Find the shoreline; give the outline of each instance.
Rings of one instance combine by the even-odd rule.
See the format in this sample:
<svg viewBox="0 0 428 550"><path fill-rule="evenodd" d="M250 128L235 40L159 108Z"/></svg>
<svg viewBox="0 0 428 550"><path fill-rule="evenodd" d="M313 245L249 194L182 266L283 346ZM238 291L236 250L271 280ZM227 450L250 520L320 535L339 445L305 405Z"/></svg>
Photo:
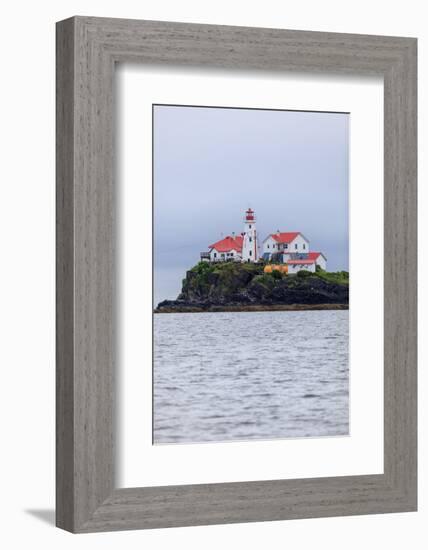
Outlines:
<svg viewBox="0 0 428 550"><path fill-rule="evenodd" d="M210 306L206 308L198 306L180 306L174 307L166 306L160 309L156 309L152 312L155 314L180 313L200 313L223 312L253 312L286 311L309 311L332 310L349 310L349 304L291 304L261 305L248 305Z"/></svg>

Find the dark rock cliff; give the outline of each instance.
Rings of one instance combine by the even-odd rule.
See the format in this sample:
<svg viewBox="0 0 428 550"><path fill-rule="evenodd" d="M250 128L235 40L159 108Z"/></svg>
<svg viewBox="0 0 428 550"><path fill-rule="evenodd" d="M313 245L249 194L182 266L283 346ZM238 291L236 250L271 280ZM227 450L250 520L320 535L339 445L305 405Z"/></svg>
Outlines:
<svg viewBox="0 0 428 550"><path fill-rule="evenodd" d="M158 304L155 313L207 311L241 311L283 309L347 309L349 297L349 277L347 272L330 273L322 271L314 273L300 272L295 275L284 275L278 272L264 273L262 264L244 264L231 262L218 264L200 263L188 271L182 285L182 290L176 301L166 300Z"/></svg>

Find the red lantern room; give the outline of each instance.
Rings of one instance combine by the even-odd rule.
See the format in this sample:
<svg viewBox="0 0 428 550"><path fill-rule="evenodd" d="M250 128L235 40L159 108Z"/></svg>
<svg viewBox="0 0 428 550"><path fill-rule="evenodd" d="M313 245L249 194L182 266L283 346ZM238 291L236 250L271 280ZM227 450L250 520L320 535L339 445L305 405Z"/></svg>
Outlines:
<svg viewBox="0 0 428 550"><path fill-rule="evenodd" d="M254 211L250 208L246 211L246 215L245 220L248 221L253 221L255 220Z"/></svg>

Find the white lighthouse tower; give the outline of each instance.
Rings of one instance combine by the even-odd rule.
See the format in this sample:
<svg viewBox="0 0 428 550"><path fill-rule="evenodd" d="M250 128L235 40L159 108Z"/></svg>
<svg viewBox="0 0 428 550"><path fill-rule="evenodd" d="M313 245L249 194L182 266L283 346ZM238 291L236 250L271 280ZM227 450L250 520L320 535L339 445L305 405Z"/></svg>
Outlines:
<svg viewBox="0 0 428 550"><path fill-rule="evenodd" d="M242 262L256 262L258 259L257 234L256 229L256 220L254 211L250 208L245 212L244 223L243 243L242 250Z"/></svg>

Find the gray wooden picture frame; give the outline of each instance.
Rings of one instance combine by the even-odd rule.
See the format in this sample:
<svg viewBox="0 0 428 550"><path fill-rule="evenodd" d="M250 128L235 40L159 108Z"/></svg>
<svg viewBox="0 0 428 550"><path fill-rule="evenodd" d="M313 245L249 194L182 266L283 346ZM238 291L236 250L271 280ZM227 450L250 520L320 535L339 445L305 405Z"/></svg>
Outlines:
<svg viewBox="0 0 428 550"><path fill-rule="evenodd" d="M86 532L364 514L413 511L417 509L417 480L416 263L417 67L417 39L407 38L114 19L75 17L57 23L57 367L56 526L74 532ZM114 69L117 62L202 66L255 71L310 71L384 76L384 342L384 473L375 475L117 489L114 484L115 452L115 218L114 145Z"/></svg>

